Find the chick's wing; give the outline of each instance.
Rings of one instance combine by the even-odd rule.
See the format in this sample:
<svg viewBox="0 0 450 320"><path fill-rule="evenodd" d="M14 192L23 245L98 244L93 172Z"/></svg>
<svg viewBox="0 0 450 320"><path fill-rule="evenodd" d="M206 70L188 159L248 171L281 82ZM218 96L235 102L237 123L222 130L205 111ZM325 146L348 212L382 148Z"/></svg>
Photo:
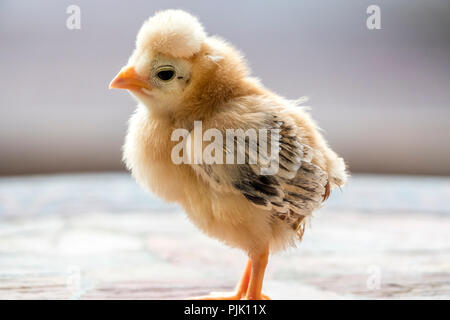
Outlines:
<svg viewBox="0 0 450 320"><path fill-rule="evenodd" d="M315 151L304 142L294 121L287 115L275 108L266 106L250 108L233 108L225 109L212 118L202 123L203 137L210 141L204 141L201 150L201 155L192 148L188 152L198 158L196 163L191 164L192 168L213 188L219 192L225 192L240 193L256 206L282 214L295 214L305 216L311 214L328 195L329 191L328 181L326 172L312 162ZM190 146L195 145L193 131L190 135Z"/></svg>

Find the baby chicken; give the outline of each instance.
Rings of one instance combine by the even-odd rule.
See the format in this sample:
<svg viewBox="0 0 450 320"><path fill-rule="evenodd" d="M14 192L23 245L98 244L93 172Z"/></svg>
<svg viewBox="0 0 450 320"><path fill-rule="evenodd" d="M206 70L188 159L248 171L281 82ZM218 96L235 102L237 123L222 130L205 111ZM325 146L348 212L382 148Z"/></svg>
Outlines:
<svg viewBox="0 0 450 320"><path fill-rule="evenodd" d="M265 88L257 79L251 77L241 54L221 38L208 36L199 22L195 17L181 10L168 10L157 13L143 24L137 36L136 47L128 62L110 84L110 88L126 89L140 102L130 122L123 150L123 159L135 179L147 189L168 201L177 202L184 208L192 222L206 234L245 251L249 259L241 280L235 292L229 295L202 297L206 299L269 299L262 292L263 279L269 254L295 244L303 235L306 221L328 196L331 190L344 184L347 179L344 161L331 150L306 111L294 102L281 97ZM269 156L271 165L276 158L277 170L267 173L268 164L260 159L252 162L249 154L259 148L267 139L256 139L256 144L236 151L228 145L222 147L218 134L227 135L229 129L243 130L230 140L251 140L242 134L253 128L255 133L265 129L279 133L268 144L276 157ZM213 128L216 139L208 138L200 147L200 154L213 144L217 154L233 155L244 149L244 161L231 163L197 160L195 130L201 120L200 134ZM186 133L181 135L182 144L172 135L180 129ZM185 161L174 161L174 150L178 150Z"/></svg>

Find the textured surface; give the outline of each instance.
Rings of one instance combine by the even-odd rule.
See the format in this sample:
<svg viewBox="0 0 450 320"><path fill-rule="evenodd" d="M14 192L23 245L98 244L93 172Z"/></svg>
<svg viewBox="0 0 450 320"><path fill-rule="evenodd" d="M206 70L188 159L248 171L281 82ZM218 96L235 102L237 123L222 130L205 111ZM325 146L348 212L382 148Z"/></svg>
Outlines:
<svg viewBox="0 0 450 320"><path fill-rule="evenodd" d="M7 178L0 178L0 299L22 298L143 299L161 299L180 298L207 293L212 290L230 290L237 281L245 263L245 257L240 251L228 248L200 234L189 222L177 206L165 204L147 195L125 174L100 174L63 176ZM315 214L312 228L307 228L302 245L297 248L271 258L264 290L274 299L375 298L450 298L450 178L419 178L368 176L355 176L345 190L333 194L325 208Z"/></svg>

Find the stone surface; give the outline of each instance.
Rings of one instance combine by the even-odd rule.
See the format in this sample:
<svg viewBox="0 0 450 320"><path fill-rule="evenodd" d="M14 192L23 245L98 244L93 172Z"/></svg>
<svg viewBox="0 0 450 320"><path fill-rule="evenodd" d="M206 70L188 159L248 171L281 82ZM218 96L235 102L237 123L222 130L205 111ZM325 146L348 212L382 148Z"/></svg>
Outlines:
<svg viewBox="0 0 450 320"><path fill-rule="evenodd" d="M204 294L210 291L229 291L234 287L246 262L244 254L205 236L192 226L181 209L174 205L168 205L146 194L125 174L80 175L42 176L0 179L0 299L178 299ZM356 176L342 192L335 192L326 207L317 212L299 247L271 257L268 268L264 291L275 299L366 299L371 298L450 299L450 178L418 178L371 176Z"/></svg>

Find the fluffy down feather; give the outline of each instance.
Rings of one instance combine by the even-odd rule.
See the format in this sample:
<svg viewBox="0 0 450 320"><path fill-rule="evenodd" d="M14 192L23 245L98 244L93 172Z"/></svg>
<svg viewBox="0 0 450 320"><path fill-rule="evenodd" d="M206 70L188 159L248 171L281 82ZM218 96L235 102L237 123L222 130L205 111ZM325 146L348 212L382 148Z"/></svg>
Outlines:
<svg viewBox="0 0 450 320"><path fill-rule="evenodd" d="M162 198L181 204L194 224L209 235L248 252L258 252L269 246L271 252L293 245L298 237L302 235L305 221L329 194L330 190L343 185L347 178L344 162L328 145L308 113L303 109L267 89L257 80L251 77L241 54L226 42L216 37L207 37L197 19L181 11L172 10L159 13L145 23L139 32L135 54L129 59L128 66L142 66L135 69L141 79L151 79L150 68L161 59L160 53L167 55L164 59L183 71L187 77L168 83L166 90L164 86L155 86L150 95L136 91L132 92L142 103L131 119L124 149L124 160L138 182ZM260 176L255 166L195 166L188 164L175 165L171 158L171 150L178 143L170 140L173 130L181 128L191 131L195 120L202 120L204 128L216 128L220 130L271 127L279 128L282 132L280 160L281 169L276 176Z"/></svg>
<svg viewBox="0 0 450 320"><path fill-rule="evenodd" d="M140 48L146 47L156 52L169 55L178 58L189 58L200 50L202 44L206 37L203 27L195 17L181 10L165 10L157 13L143 24L137 36L136 46Z"/></svg>

